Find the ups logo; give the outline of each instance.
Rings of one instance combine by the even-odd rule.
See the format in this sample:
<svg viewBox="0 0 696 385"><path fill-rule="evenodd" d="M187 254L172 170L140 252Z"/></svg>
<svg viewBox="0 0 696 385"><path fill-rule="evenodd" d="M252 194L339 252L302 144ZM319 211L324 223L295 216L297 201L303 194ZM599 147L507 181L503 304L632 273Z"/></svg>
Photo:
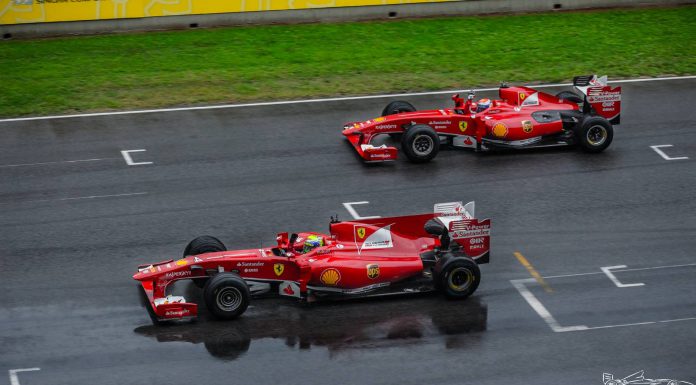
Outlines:
<svg viewBox="0 0 696 385"><path fill-rule="evenodd" d="M367 266L366 264L367 274L368 278L373 279L377 278L380 274L379 265L375 264L368 264Z"/></svg>

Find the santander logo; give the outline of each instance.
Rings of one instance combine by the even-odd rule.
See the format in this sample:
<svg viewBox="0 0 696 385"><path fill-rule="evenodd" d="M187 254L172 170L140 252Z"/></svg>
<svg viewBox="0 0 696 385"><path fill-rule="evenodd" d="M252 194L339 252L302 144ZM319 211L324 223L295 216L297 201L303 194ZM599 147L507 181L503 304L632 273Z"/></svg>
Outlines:
<svg viewBox="0 0 696 385"><path fill-rule="evenodd" d="M293 289L292 289L291 285L287 285L283 290L284 293L288 295L293 295L295 294Z"/></svg>

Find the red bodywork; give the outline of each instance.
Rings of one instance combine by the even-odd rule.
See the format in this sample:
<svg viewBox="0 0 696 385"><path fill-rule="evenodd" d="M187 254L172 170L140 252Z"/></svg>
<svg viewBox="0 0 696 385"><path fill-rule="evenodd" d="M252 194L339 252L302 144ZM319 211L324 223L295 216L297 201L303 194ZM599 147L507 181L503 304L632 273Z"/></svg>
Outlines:
<svg viewBox="0 0 696 385"><path fill-rule="evenodd" d="M473 93L466 101L457 94L452 97L456 107L394 114L380 117L361 122L349 122L344 125L342 133L365 161L370 162L392 161L397 158L398 148L383 144L378 146L371 144L375 137L385 134L401 134L416 124L429 125L446 143L456 147L471 148L479 152L495 146L513 148L567 145L574 144L573 138L565 134L571 129L586 115L592 114L603 117L614 124L618 124L621 104L621 88L597 84L578 88L584 95L586 107L581 107L576 103L527 87L512 87L502 86L499 90L499 99L493 100L490 107L481 111L473 100Z"/></svg>
<svg viewBox="0 0 696 385"><path fill-rule="evenodd" d="M276 247L208 253L141 266L133 278L140 281L156 318L163 320L189 318L197 315L197 304L187 302L181 297L167 296L167 289L172 282L183 279L205 279L218 272L237 272L247 283L254 294L254 287L261 286L276 290L279 295L308 300L315 294L361 295L374 293L400 282L423 275L425 269L422 256L440 246L440 239L425 232L424 225L429 219L438 218L447 226L451 240L461 245L464 254L479 263L487 263L489 258L490 236L490 219L480 221L468 213L473 211L473 202L466 206L454 201L453 209L426 214L355 221L331 222L328 234L302 232L291 245L288 233L278 234ZM307 253L302 253L303 240L310 235L322 236L325 244Z"/></svg>

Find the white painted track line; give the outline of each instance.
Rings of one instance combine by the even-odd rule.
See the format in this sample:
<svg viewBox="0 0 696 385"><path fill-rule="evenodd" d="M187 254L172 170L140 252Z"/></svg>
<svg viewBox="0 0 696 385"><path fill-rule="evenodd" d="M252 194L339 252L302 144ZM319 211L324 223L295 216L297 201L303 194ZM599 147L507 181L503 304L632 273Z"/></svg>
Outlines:
<svg viewBox="0 0 696 385"><path fill-rule="evenodd" d="M343 205L353 218L354 220L371 219L379 218L379 216L360 216L357 212L353 205L364 205L369 204L369 201L360 201L358 202L347 202L343 203Z"/></svg>
<svg viewBox="0 0 696 385"><path fill-rule="evenodd" d="M696 266L696 263L691 263L687 264L682 264L672 265L658 266L639 268L633 268L619 269L613 271L615 272L624 272L637 271L650 270L670 268L687 267ZM601 270L596 272L591 272L572 274L568 274L549 276L543 276L544 279L549 279L560 278L581 276L588 275L592 275L605 274Z"/></svg>
<svg viewBox="0 0 696 385"><path fill-rule="evenodd" d="M150 161L142 162L134 162L130 154L132 153L139 152L145 152L148 150L144 149L136 149L134 150L125 150L121 151L122 156L124 159L127 165L131 166L144 165L150 165L154 163Z"/></svg>
<svg viewBox="0 0 696 385"><path fill-rule="evenodd" d="M282 101L216 105L154 109L123 111L116 111L92 113L63 115L43 116L14 118L0 119L0 123L9 122L47 120L73 118L107 116L172 112L222 109L265 106L328 102L400 97L463 93L471 91L467 89L465 90L452 90L410 93L386 94L344 97ZM656 81L684 80L689 79L696 79L696 75L683 76L631 79L609 81L610 84L632 83ZM538 84L540 85L529 84L530 87L538 88L571 86L571 83L558 83L554 84ZM493 91L498 89L498 87L490 88L477 88L476 91Z"/></svg>
<svg viewBox="0 0 696 385"><path fill-rule="evenodd" d="M626 268L626 265L617 265L615 266L608 266L600 268L613 283L619 288L637 287L646 285L643 283L636 283L626 284L621 282L610 270L622 269Z"/></svg>
<svg viewBox="0 0 696 385"><path fill-rule="evenodd" d="M38 371L42 369L35 367L33 368L30 368L12 369L8 371L9 375L10 383L12 385L20 385L20 384L17 373L22 372Z"/></svg>
<svg viewBox="0 0 696 385"><path fill-rule="evenodd" d="M111 194L107 195L97 195L76 197L72 197L51 199L31 200L0 203L1 204L12 204L12 205L24 203L54 202L93 199L106 198L121 197L136 196L148 194L148 192L138 192L134 193Z"/></svg>
<svg viewBox="0 0 696 385"><path fill-rule="evenodd" d="M685 156L679 157L672 157L668 155L663 151L660 149L663 148L673 147L673 145L671 144L665 144L663 145L654 145L650 146L654 151L664 159L669 161L670 160L682 160L689 159L689 158Z"/></svg>
<svg viewBox="0 0 696 385"><path fill-rule="evenodd" d="M28 166L51 165L52 164L73 163L90 162L107 160L120 159L118 158L97 158L93 159L72 160L64 161L56 161L48 162L32 163L16 164L0 165L0 168L23 167Z"/></svg>
<svg viewBox="0 0 696 385"><path fill-rule="evenodd" d="M531 284L537 281L533 278L520 279L510 280L511 284L515 287L523 298L554 332L561 332L584 331L614 328L662 323L671 323L696 320L696 317L690 317L674 319L640 322L610 325L590 326L584 325L562 326L553 316L538 298L527 288L526 284ZM626 265L614 266L609 267L615 272L639 271L660 269L686 267L696 266L696 263L671 265L627 269L625 268L619 268ZM601 268L602 271L585 273L557 275L553 276L543 276L544 279L573 277L602 274L606 274L605 268Z"/></svg>
<svg viewBox="0 0 696 385"><path fill-rule="evenodd" d="M529 291L525 285L525 283L532 283L536 281L532 278L527 279L513 280L510 281L513 285L532 308L547 324L554 332L563 332L585 330L589 327L585 325L578 325L567 327L562 327L541 302Z"/></svg>

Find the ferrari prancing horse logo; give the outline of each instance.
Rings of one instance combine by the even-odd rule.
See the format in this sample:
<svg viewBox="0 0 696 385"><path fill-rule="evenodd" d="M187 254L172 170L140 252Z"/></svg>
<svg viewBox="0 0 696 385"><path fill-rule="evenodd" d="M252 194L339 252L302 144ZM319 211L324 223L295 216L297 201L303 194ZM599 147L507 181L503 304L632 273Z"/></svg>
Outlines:
<svg viewBox="0 0 696 385"><path fill-rule="evenodd" d="M357 229L357 234L360 239L362 239L364 238L366 233L366 229L364 227L360 227L358 228Z"/></svg>
<svg viewBox="0 0 696 385"><path fill-rule="evenodd" d="M462 132L466 132L468 125L466 121L460 121L459 124L459 128Z"/></svg>
<svg viewBox="0 0 696 385"><path fill-rule="evenodd" d="M283 274L284 270L284 264L280 263L276 263L273 267L274 271L277 276L281 276Z"/></svg>

